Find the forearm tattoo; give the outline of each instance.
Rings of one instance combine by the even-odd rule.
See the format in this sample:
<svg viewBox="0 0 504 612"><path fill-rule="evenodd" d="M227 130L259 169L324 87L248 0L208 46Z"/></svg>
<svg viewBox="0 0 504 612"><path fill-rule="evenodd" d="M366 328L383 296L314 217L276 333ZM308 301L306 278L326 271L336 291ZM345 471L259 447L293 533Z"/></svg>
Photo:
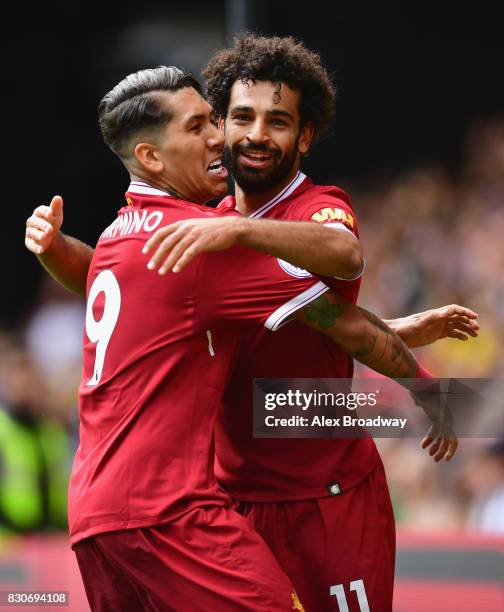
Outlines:
<svg viewBox="0 0 504 612"><path fill-rule="evenodd" d="M362 346L349 348L348 344L341 344L346 351L366 365L389 377L416 377L418 364L400 337L379 318L367 310L357 307L360 313L371 325L367 333L365 342ZM344 325L344 319L339 320L341 316L345 314L343 306L339 303L333 303L327 295L323 295L304 308L302 313L306 320L315 327L326 332L333 327Z"/></svg>
<svg viewBox="0 0 504 612"><path fill-rule="evenodd" d="M377 328L386 334L384 348L381 355L371 360L367 359L366 364L378 364L384 359L390 358L395 367L389 372L389 376L398 376L415 377L418 369L418 365L415 359L399 336L374 314L366 310L359 307L359 309L365 318ZM372 339L367 347L355 353L356 357L362 360L369 356L376 345L378 340L378 335L374 335Z"/></svg>
<svg viewBox="0 0 504 612"><path fill-rule="evenodd" d="M342 308L340 304L334 304L329 301L325 295L323 295L310 303L304 310L304 312L308 320L312 323L317 323L321 329L328 329L335 325L337 318L341 316L342 312Z"/></svg>
<svg viewBox="0 0 504 612"><path fill-rule="evenodd" d="M393 335L392 360L397 363L397 370L402 372L405 371L407 377L415 377L418 369L418 365L415 359L400 337L393 332L391 332Z"/></svg>
<svg viewBox="0 0 504 612"><path fill-rule="evenodd" d="M367 345L360 348L354 351L354 356L357 358L362 359L366 357L372 353L375 348L378 337L376 334L369 338Z"/></svg>

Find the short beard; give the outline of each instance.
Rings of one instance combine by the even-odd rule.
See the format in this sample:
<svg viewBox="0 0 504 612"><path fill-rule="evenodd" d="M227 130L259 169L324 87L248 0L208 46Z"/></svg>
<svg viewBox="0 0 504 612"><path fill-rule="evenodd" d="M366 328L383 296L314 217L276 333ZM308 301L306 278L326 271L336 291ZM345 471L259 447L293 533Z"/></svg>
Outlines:
<svg viewBox="0 0 504 612"><path fill-rule="evenodd" d="M299 134L290 152L282 159L278 161L278 157L273 157L274 163L271 170L265 171L253 168L244 168L239 165L238 158L242 149L238 147L231 149L225 145L222 158L224 164L232 174L237 185L242 189L244 193L253 195L272 190L277 185L281 184L290 173L297 157ZM260 147L254 148L255 151L266 150Z"/></svg>

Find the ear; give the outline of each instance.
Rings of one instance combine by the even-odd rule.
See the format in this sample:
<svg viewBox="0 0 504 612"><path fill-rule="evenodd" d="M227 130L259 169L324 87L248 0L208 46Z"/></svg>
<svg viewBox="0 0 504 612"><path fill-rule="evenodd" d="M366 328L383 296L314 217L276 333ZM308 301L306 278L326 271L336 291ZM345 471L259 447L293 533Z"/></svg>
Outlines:
<svg viewBox="0 0 504 612"><path fill-rule="evenodd" d="M135 147L134 152L135 158L142 168L151 173L158 174L162 171L164 167L159 150L156 146L150 143L138 143Z"/></svg>
<svg viewBox="0 0 504 612"><path fill-rule="evenodd" d="M313 123L306 123L301 129L300 136L298 144L298 150L301 155L305 155L308 151L311 145L313 139L314 133L314 127Z"/></svg>
<svg viewBox="0 0 504 612"><path fill-rule="evenodd" d="M217 126L218 128L221 133L224 134L225 128L225 119L221 116L218 117Z"/></svg>

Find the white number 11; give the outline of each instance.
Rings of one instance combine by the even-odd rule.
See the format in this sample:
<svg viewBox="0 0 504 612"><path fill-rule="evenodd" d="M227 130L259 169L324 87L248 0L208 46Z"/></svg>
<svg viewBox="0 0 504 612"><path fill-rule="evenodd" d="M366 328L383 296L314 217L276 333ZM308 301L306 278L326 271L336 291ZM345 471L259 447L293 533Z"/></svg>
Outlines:
<svg viewBox="0 0 504 612"><path fill-rule="evenodd" d="M361 612L370 612L370 610L366 594L363 580L361 579L350 582L349 591L356 591L358 602ZM330 587L330 596L336 596L340 612L349 612L349 609L343 584L338 584Z"/></svg>

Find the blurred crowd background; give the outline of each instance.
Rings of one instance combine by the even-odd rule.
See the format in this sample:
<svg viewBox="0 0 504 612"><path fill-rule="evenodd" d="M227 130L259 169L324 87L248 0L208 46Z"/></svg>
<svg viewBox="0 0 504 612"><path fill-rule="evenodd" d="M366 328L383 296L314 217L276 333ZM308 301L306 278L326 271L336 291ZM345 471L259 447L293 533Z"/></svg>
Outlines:
<svg viewBox="0 0 504 612"><path fill-rule="evenodd" d="M392 178L380 177L362 191L354 184L353 191L362 227L361 234L367 265L360 298L361 303L384 318L393 318L456 302L478 312L481 328L479 337L465 342L447 338L415 352L423 364L438 377L473 378L504 378L504 276L504 249L501 242L504 232L504 115L470 122L464 133L461 164L456 172L437 162L411 168ZM488 430L483 424L491 417L493 438L462 438L457 457L452 463L436 465L419 449L418 440L378 440L386 467L398 524L416 530L468 530L504 534L504 398L496 396L491 407L486 407L476 425Z"/></svg>
<svg viewBox="0 0 504 612"><path fill-rule="evenodd" d="M151 2L142 11L126 2L119 9L92 2L33 7L29 18L16 6L25 29L25 45L19 49L16 27L2 41L20 50L6 67L5 80L12 101L3 136L14 164L2 192L4 211L0 257L4 263L0 309L0 545L10 534L66 533L66 482L78 440L76 392L80 377L84 302L60 289L23 248L24 222L37 204L47 203L55 192L65 195L65 230L92 244L119 208L126 185L124 170L101 142L94 113L101 96L129 72L161 64L175 64L198 74L212 52L225 45L242 26L268 34L295 35L320 52L338 84L339 100L333 135L313 149L304 169L316 182L343 186L352 197L360 225L367 266L359 303L386 319L452 303L464 304L479 313L480 336L467 342L444 340L417 352L423 365L440 377L504 378L504 90L500 75L504 53L498 17L481 5L467 12L459 6L456 13L433 2L397 4L391 1L337 4L329 17L328 4L315 1L297 11L291 2L259 0L217 0L212 3ZM497 397L494 438L465 438L454 461L437 466L419 447L419 440L378 440L387 473L399 528L420 532L504 534L504 413Z"/></svg>

